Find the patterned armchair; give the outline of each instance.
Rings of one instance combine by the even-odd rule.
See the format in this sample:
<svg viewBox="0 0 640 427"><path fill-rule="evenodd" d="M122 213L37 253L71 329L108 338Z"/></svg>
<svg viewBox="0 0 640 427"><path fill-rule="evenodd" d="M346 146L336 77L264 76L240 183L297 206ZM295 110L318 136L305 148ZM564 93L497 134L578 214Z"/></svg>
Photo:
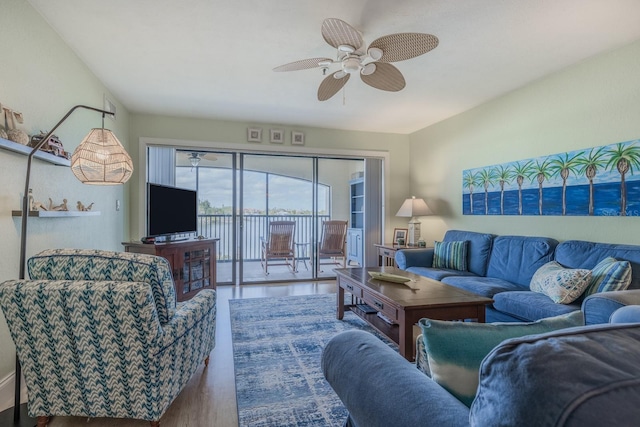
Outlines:
<svg viewBox="0 0 640 427"><path fill-rule="evenodd" d="M148 255L94 250L47 250L27 260L30 280L11 280L0 284L0 305L6 318L22 366L28 393L28 411L30 416L38 418L38 426L45 426L50 416L68 416L130 418L147 420L157 427L161 417L203 361L207 362L215 343L216 303L216 290L203 290L189 301L176 305L175 291L168 262L163 258Z"/></svg>

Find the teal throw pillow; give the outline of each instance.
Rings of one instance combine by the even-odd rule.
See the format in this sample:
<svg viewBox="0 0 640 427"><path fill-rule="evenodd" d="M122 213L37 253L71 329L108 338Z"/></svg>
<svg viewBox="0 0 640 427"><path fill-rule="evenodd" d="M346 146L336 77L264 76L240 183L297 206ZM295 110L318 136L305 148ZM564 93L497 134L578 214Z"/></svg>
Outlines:
<svg viewBox="0 0 640 427"><path fill-rule="evenodd" d="M583 295L585 297L595 293L622 290L626 290L631 283L632 275L632 269L629 261L619 261L612 257L607 257L598 263L591 271L591 279Z"/></svg>
<svg viewBox="0 0 640 427"><path fill-rule="evenodd" d="M460 322L422 319L418 322L421 329L432 379L448 391L466 405L470 406L475 397L479 381L479 368L483 359L493 348L506 339L535 334L539 334L566 328L584 325L584 317L582 312L578 310L567 314L543 319L530 323L488 323Z"/></svg>
<svg viewBox="0 0 640 427"><path fill-rule="evenodd" d="M444 242L434 241L434 252L432 266L434 268L440 268L464 271L468 271L467 263L468 241L456 241Z"/></svg>
<svg viewBox="0 0 640 427"><path fill-rule="evenodd" d="M534 274L530 283L530 290L536 292L546 295L555 303L568 304L578 299L583 293L590 282L591 278L591 270L583 269L569 269L554 261L552 261L540 267Z"/></svg>

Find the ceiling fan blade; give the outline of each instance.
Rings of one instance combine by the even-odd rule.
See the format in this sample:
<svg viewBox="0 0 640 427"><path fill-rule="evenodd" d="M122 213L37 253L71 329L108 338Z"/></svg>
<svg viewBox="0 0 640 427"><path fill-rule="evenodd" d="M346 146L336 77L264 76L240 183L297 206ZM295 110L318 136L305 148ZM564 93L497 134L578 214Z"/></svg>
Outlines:
<svg viewBox="0 0 640 427"><path fill-rule="evenodd" d="M429 34L419 33L398 33L384 36L375 40L370 44L369 49L375 48L379 49L383 52L382 57L377 60L381 62L395 62L409 59L426 53L438 46L439 41L437 37Z"/></svg>
<svg viewBox="0 0 640 427"><path fill-rule="evenodd" d="M342 20L335 18L328 18L323 21L321 32L325 41L330 45L337 49L339 46L344 45L353 47L354 51L358 50L365 44L359 32Z"/></svg>
<svg viewBox="0 0 640 427"><path fill-rule="evenodd" d="M326 77L321 83L319 87L317 96L319 101L324 101L329 99L333 96L346 84L350 77L350 74L346 73L340 70ZM341 78L336 78L335 75L339 73L345 75Z"/></svg>
<svg viewBox="0 0 640 427"><path fill-rule="evenodd" d="M322 66L321 64L325 62L329 64L333 63L334 61L328 58L311 58L293 62L279 66L274 68L273 71L278 72L290 71L294 71L315 68Z"/></svg>
<svg viewBox="0 0 640 427"><path fill-rule="evenodd" d="M369 75L361 74L362 81L372 87L382 90L395 92L403 89L406 84L405 80L401 72L394 66L387 63L375 62L367 65L375 65L375 70Z"/></svg>

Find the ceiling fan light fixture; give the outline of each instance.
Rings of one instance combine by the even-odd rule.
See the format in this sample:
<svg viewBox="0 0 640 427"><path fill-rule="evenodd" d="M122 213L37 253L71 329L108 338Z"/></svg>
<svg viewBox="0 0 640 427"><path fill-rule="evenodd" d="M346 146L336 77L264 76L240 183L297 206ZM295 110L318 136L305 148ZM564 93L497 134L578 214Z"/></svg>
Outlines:
<svg viewBox="0 0 640 427"><path fill-rule="evenodd" d="M198 166L199 162L200 162L201 158L198 154L199 153L191 153L191 155L189 157L190 164L194 167Z"/></svg>
<svg viewBox="0 0 640 427"><path fill-rule="evenodd" d="M343 70L348 73L354 73L359 71L361 66L359 58L351 57L346 59L345 59L342 64L343 64Z"/></svg>
<svg viewBox="0 0 640 427"><path fill-rule="evenodd" d="M342 44L338 46L338 51L350 54L354 52L355 52L355 48L352 46L344 44Z"/></svg>
<svg viewBox="0 0 640 427"><path fill-rule="evenodd" d="M333 74L333 77L336 79L341 79L345 77L348 73L342 70L339 71Z"/></svg>
<svg viewBox="0 0 640 427"><path fill-rule="evenodd" d="M367 52L370 57L375 61L379 60L383 55L383 51L381 49L373 47L374 48L369 48L368 52Z"/></svg>
<svg viewBox="0 0 640 427"><path fill-rule="evenodd" d="M365 75L370 75L374 73L376 71L376 67L375 63L369 63L362 67L361 74L367 76Z"/></svg>

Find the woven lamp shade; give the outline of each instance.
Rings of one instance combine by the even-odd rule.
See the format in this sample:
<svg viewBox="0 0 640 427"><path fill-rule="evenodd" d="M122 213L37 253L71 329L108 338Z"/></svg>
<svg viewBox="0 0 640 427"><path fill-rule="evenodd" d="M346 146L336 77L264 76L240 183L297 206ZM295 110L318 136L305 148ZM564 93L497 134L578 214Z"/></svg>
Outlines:
<svg viewBox="0 0 640 427"><path fill-rule="evenodd" d="M71 169L75 176L82 182L86 184L103 185L123 184L131 177L133 170L133 164L131 158L115 135L110 130L102 128L93 128L73 153L71 160Z"/></svg>

